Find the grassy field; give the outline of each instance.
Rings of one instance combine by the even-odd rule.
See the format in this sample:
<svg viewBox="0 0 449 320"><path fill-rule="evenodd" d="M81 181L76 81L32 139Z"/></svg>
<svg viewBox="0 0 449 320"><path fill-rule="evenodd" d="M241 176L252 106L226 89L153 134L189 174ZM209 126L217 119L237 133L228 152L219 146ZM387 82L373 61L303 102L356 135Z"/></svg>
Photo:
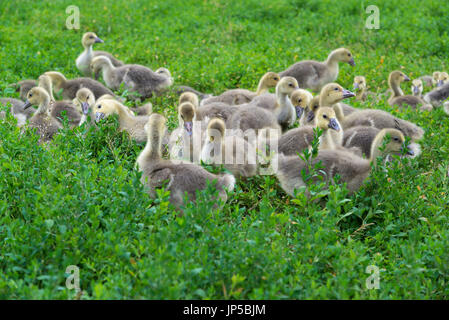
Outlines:
<svg viewBox="0 0 449 320"><path fill-rule="evenodd" d="M73 299L77 294L65 286L67 265L79 266L82 299L292 299L449 299L449 198L448 193L449 119L441 108L432 112L398 111L383 101L377 104L350 101L355 107L383 109L418 124L426 130L421 158L394 164L386 170L376 170L367 184L356 195L348 196L344 187L332 187L319 204L289 197L280 188L274 176L255 177L239 184L222 211L212 211L208 192L202 193L197 207L190 205L181 219L168 207L167 194L161 191L159 199L153 201L144 193L139 174L132 168L142 147L116 131L117 121L112 119L98 131L81 128L74 131L66 130L47 148L37 146L37 139L31 132L21 133L11 117L0 125L0 299ZM324 60L332 49L345 46L355 54L356 67L342 64L338 83L351 90L353 75L366 75L370 90L382 92L387 89L386 80L390 71L401 68L411 78L448 68L449 37L447 29L449 1L377 1L258 0L236 1L49 1L1 0L0 5L0 96L18 96L5 86L22 79L35 79L45 71L59 70L69 78L80 76L75 66L75 60L82 50L80 39L85 31L94 31L106 42L94 48L112 52L125 62L142 64L152 68L165 67L171 71L177 84L185 84L206 92L219 93L229 87L255 88L261 75L268 71L280 71L300 59ZM170 129L176 126L177 95L171 93L166 97L152 99L154 110L168 116ZM81 9L81 30L67 30L65 7L74 4ZM380 8L380 30L365 29L365 7L372 4ZM369 290L366 286L370 264L380 268L380 288Z"/></svg>

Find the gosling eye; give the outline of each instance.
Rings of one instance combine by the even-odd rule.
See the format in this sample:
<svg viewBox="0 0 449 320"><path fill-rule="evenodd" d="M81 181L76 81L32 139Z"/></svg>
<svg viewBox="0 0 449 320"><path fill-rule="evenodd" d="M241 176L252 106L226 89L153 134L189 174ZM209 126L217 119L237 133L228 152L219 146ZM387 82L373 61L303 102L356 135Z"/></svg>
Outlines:
<svg viewBox="0 0 449 320"><path fill-rule="evenodd" d="M30 92L29 97L32 97L34 95L31 93Z"/></svg>
<svg viewBox="0 0 449 320"><path fill-rule="evenodd" d="M94 39L94 37L92 36L88 37L91 39Z"/></svg>
<svg viewBox="0 0 449 320"><path fill-rule="evenodd" d="M340 89L337 87L335 87L334 90L337 91Z"/></svg>
<svg viewBox="0 0 449 320"><path fill-rule="evenodd" d="M99 104L97 108L100 109L103 107L100 105Z"/></svg>
<svg viewBox="0 0 449 320"><path fill-rule="evenodd" d="M289 83L289 87L293 87L293 84L291 83Z"/></svg>
<svg viewBox="0 0 449 320"><path fill-rule="evenodd" d="M394 140L395 141L399 141L399 138L395 137Z"/></svg>
<svg viewBox="0 0 449 320"><path fill-rule="evenodd" d="M327 115L323 115L323 118L326 119L327 119Z"/></svg>
<svg viewBox="0 0 449 320"><path fill-rule="evenodd" d="M280 79L276 77L275 76L274 80L277 81Z"/></svg>
<svg viewBox="0 0 449 320"><path fill-rule="evenodd" d="M352 54L348 53L348 57L352 56L350 55Z"/></svg>

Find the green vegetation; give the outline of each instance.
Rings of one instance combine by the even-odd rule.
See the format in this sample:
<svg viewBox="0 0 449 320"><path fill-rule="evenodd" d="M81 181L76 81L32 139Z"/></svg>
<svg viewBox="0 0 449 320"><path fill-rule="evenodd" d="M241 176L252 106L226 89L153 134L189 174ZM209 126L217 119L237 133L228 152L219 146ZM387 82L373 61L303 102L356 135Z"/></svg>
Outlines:
<svg viewBox="0 0 449 320"><path fill-rule="evenodd" d="M66 129L49 147L37 146L37 138L28 130L21 134L11 115L0 126L0 299L73 299L77 293L65 287L67 265L80 267L82 299L166 298L175 299L291 299L329 298L358 299L449 299L449 198L448 193L449 119L441 108L431 112L397 111L384 101L378 104L349 102L355 106L380 108L418 124L426 130L420 158L376 170L367 184L350 198L343 187L331 187L320 202L308 202L300 194L295 200L285 194L273 176L256 177L238 184L223 211L214 211L208 202L209 192L204 192L197 206L190 205L183 217L178 217L169 206L164 191L154 202L145 194L133 165L142 146L130 141L126 135L116 132L117 120L111 119L99 130L81 128L71 131ZM202 91L217 93L235 87L254 88L265 71L281 71L294 62L303 59L325 59L331 50L344 45L355 54L356 67L341 65L339 83L350 90L354 75L366 75L371 91L385 92L388 73L401 67L410 78L447 68L449 1L319 1L315 0L179 1L31 1L1 0L0 5L0 96L17 96L5 86L22 79L35 79L45 71L59 70L69 78L80 76L75 66L75 59L82 50L80 40L85 31L94 31L107 42L94 48L112 52L125 62L143 64L152 68L167 67L172 73L177 84L187 84ZM165 97L152 99L154 110L168 116L171 129L176 125L176 95L172 93ZM365 30L365 5L377 5L380 10L380 30ZM65 8L73 3L80 7L81 30L67 30ZM365 285L368 265L376 265L381 269L379 290L368 290Z"/></svg>

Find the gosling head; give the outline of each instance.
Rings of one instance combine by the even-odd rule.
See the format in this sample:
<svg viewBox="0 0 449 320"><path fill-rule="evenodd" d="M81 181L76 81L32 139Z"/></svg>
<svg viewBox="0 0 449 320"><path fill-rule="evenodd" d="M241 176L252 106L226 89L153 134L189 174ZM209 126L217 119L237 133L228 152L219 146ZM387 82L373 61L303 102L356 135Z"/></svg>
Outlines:
<svg viewBox="0 0 449 320"><path fill-rule="evenodd" d="M275 88L278 83L280 79L280 77L277 73L273 72L267 72L262 78L262 82L265 88Z"/></svg>
<svg viewBox="0 0 449 320"><path fill-rule="evenodd" d="M217 141L221 141L225 134L226 127L224 122L223 120L218 118L213 118L215 119L210 120L207 128L207 134L210 142Z"/></svg>
<svg viewBox="0 0 449 320"><path fill-rule="evenodd" d="M103 43L104 41L98 37L95 33L91 32L88 32L84 34L82 38L82 43L83 47L87 48L91 46L96 43Z"/></svg>
<svg viewBox="0 0 449 320"><path fill-rule="evenodd" d="M366 78L363 76L356 76L354 79L354 85L353 83L354 90L365 90L366 88Z"/></svg>
<svg viewBox="0 0 449 320"><path fill-rule="evenodd" d="M389 154L401 154L405 149L407 156L414 156L414 149L410 146L405 146L405 138L402 132L396 129L384 129L379 132L379 136L383 139L389 135L390 139L385 146L384 153Z"/></svg>
<svg viewBox="0 0 449 320"><path fill-rule="evenodd" d="M95 121L99 122L112 114L117 114L116 101L112 100L102 99L102 100L97 102L94 107Z"/></svg>
<svg viewBox="0 0 449 320"><path fill-rule="evenodd" d="M50 98L49 95L46 90L40 87L33 87L27 94L27 99L23 107L24 110L34 105L39 105L44 102L47 101L49 102Z"/></svg>
<svg viewBox="0 0 449 320"><path fill-rule="evenodd" d="M179 101L179 105L183 104L185 102L189 102L192 104L197 108L198 108L199 104L199 100L197 95L195 93L189 92L183 92L180 96Z"/></svg>
<svg viewBox="0 0 449 320"><path fill-rule="evenodd" d="M336 131L340 131L341 127L336 117L336 115L334 109L330 107L321 107L317 112L316 119L317 117L317 127L324 130L331 129Z"/></svg>
<svg viewBox="0 0 449 320"><path fill-rule="evenodd" d="M295 78L288 76L281 78L276 87L276 91L281 93L284 94L290 95L294 90L299 89L299 86L297 81Z"/></svg>
<svg viewBox="0 0 449 320"><path fill-rule="evenodd" d="M438 83L440 74L442 72L438 71L434 71L436 72L433 72L432 77L433 82L436 84Z"/></svg>
<svg viewBox="0 0 449 320"><path fill-rule="evenodd" d="M441 87L442 86L449 81L449 76L447 72L440 72L438 76L438 78L437 87Z"/></svg>
<svg viewBox="0 0 449 320"><path fill-rule="evenodd" d="M326 106L331 106L347 98L354 97L355 95L354 93L350 91L343 88L343 87L336 83L331 83L326 85L322 88L322 89L320 93L320 103L319 103L321 107Z"/></svg>
<svg viewBox="0 0 449 320"><path fill-rule="evenodd" d="M170 71L166 68L160 67L162 68L159 68L155 71L156 73L164 75L170 78L171 76L171 75Z"/></svg>
<svg viewBox="0 0 449 320"><path fill-rule="evenodd" d="M414 79L411 84L411 86L412 94L416 96L420 96L422 94L423 90L423 83L421 79Z"/></svg>
<svg viewBox="0 0 449 320"><path fill-rule="evenodd" d="M188 135L192 135L193 131L193 122L196 118L196 109L194 105L192 103L188 102L183 102L178 108L178 115L179 123L184 125L184 127Z"/></svg>
<svg viewBox="0 0 449 320"><path fill-rule="evenodd" d="M344 48L341 48L334 50L331 55L337 61L341 62L345 62L351 65L351 66L355 66L355 63L354 58L352 54L348 49Z"/></svg>
<svg viewBox="0 0 449 320"><path fill-rule="evenodd" d="M320 98L320 96L318 95L311 100L309 106L310 110L307 116L307 122L311 122L315 118L315 114L316 114L320 106L319 102Z"/></svg>
<svg viewBox="0 0 449 320"><path fill-rule="evenodd" d="M401 71L397 70L392 72L391 72L389 76L389 81L390 85L393 84L399 85L403 82L406 81L410 81L410 78Z"/></svg>
<svg viewBox="0 0 449 320"><path fill-rule="evenodd" d="M110 59L108 57L104 56L98 56L94 58L93 58L90 64L90 68L93 73L96 74L97 74L98 71L102 70L103 67L108 65L112 65L112 63Z"/></svg>
<svg viewBox="0 0 449 320"><path fill-rule="evenodd" d="M91 90L87 88L82 88L77 91L75 100L76 99L78 103L81 107L83 115L87 115L89 112L89 108L95 104L95 97Z"/></svg>
<svg viewBox="0 0 449 320"><path fill-rule="evenodd" d="M304 112L308 107L313 97L311 93L303 89L298 89L292 92L290 99L291 101L293 106L295 107L296 113L298 119L301 118Z"/></svg>

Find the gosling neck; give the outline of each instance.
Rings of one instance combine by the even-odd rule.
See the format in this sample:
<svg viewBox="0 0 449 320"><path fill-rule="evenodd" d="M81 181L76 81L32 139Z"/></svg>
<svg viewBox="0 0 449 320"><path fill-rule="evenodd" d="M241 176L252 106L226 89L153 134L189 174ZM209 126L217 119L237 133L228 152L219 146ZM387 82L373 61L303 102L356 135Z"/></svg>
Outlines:
<svg viewBox="0 0 449 320"><path fill-rule="evenodd" d="M53 73L51 77L52 83L57 91L58 91L66 86L67 80L64 75L57 73Z"/></svg>
<svg viewBox="0 0 449 320"><path fill-rule="evenodd" d="M396 97L403 96L403 93L400 87L400 84L390 79L389 84L392 91L390 98L391 99Z"/></svg>
<svg viewBox="0 0 449 320"><path fill-rule="evenodd" d="M157 129L153 129L148 135L148 140L144 151L149 159L158 160L160 160L162 157L161 151L162 141L163 136L162 131Z"/></svg>
<svg viewBox="0 0 449 320"><path fill-rule="evenodd" d="M365 94L366 90L366 88L367 87L363 86L357 91L359 92L356 92L356 100L360 100L359 101L364 99Z"/></svg>
<svg viewBox="0 0 449 320"><path fill-rule="evenodd" d="M323 134L321 136L319 140L319 149L322 150L331 150L335 149L335 144L331 134L330 130L326 128L326 129L323 130Z"/></svg>
<svg viewBox="0 0 449 320"><path fill-rule="evenodd" d="M266 93L267 93L269 88L268 87L266 84L265 76L264 78L263 76L259 82L256 93L256 96Z"/></svg>
<svg viewBox="0 0 449 320"><path fill-rule="evenodd" d="M296 115L293 105L290 100L287 93L284 93L280 91L278 87L276 87L276 91L277 103L276 113L278 117L278 119L284 118L285 115L291 112Z"/></svg>
<svg viewBox="0 0 449 320"><path fill-rule="evenodd" d="M117 113L119 117L119 121L121 125L123 125L132 124L134 119L133 118L130 114L126 107L121 104L117 102L115 102L115 105Z"/></svg>
<svg viewBox="0 0 449 320"><path fill-rule="evenodd" d="M93 51L93 44L87 45L83 43L84 44L82 44L84 48L86 53L92 55Z"/></svg>
<svg viewBox="0 0 449 320"><path fill-rule="evenodd" d="M344 126L344 122L345 118L344 113L342 107L340 103L337 103L332 106L333 110L334 109L336 116L337 119L342 126L343 128Z"/></svg>
<svg viewBox="0 0 449 320"><path fill-rule="evenodd" d="M49 95L43 95L42 98L38 108L36 112L36 114L45 115L50 115L49 110L50 99Z"/></svg>
<svg viewBox="0 0 449 320"><path fill-rule="evenodd" d="M380 149L380 148L382 145L385 135L383 134L378 134L374 141L373 142L371 148L371 155L370 162L374 164L374 167L377 167L377 163L376 159L379 157L383 157L385 155L384 154Z"/></svg>
<svg viewBox="0 0 449 320"><path fill-rule="evenodd" d="M339 67L339 62L338 60L335 52L332 52L324 63L327 65L328 69L329 70L333 73L337 73L338 75Z"/></svg>
<svg viewBox="0 0 449 320"><path fill-rule="evenodd" d="M113 74L112 74L115 70L116 68L112 63L110 60L105 60L102 64L101 66L103 75L103 79L109 79L113 77Z"/></svg>
<svg viewBox="0 0 449 320"><path fill-rule="evenodd" d="M50 102L54 102L55 100L54 95L53 97L52 85L51 78L50 81L43 80L39 80L38 86L42 88L48 93L50 100Z"/></svg>

